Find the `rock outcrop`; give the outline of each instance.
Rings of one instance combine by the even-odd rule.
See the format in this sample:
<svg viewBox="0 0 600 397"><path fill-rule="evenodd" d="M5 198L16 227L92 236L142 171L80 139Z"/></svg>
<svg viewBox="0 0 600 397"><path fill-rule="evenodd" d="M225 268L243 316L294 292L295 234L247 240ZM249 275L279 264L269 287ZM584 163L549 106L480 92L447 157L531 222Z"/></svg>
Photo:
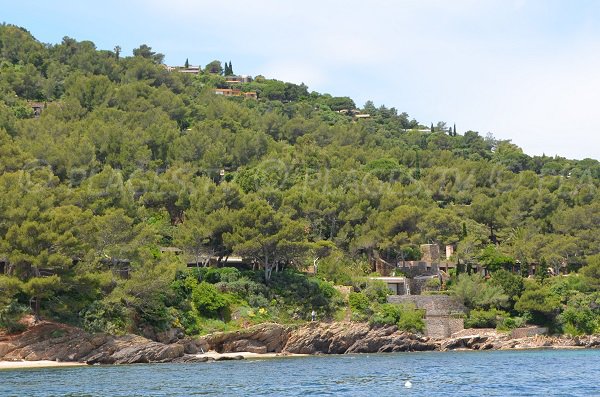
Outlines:
<svg viewBox="0 0 600 397"><path fill-rule="evenodd" d="M414 334L399 331L396 326L375 327L365 323L350 323L346 322L329 324L323 323L310 323L295 330L291 333L283 350L284 352L301 354L333 354L356 353L397 352L404 351L418 351L435 350L438 346L425 337L420 337Z"/></svg>
<svg viewBox="0 0 600 397"><path fill-rule="evenodd" d="M0 360L7 361L25 360L30 361L45 360L79 362L91 364L120 364L176 362L185 363L243 359L239 352L293 354L335 354L422 351L531 349L536 348L600 348L600 335L575 337L538 335L521 338L515 338L492 329L484 330L465 330L445 339L434 339L400 331L396 326L374 326L364 323L310 323L294 328L277 324L263 324L250 328L233 332L211 334L198 338L180 338L173 335L166 335L165 340L173 343L162 343L135 335L113 336L105 334L90 334L78 328L51 322L41 322L16 335L0 335ZM197 354L209 351L213 352L207 355Z"/></svg>
<svg viewBox="0 0 600 397"><path fill-rule="evenodd" d="M435 350L437 346L427 338L400 331L395 326L375 327L365 323L344 323L310 323L294 329L277 324L264 324L243 330L232 332L211 334L200 338L195 341L196 345L203 346L203 350L214 350L221 353L247 352L260 353L319 354L369 353L382 352L412 351Z"/></svg>
<svg viewBox="0 0 600 397"><path fill-rule="evenodd" d="M134 335L127 335L118 337L104 334L90 334L78 328L51 322L42 322L29 328L19 335L7 336L0 337L0 360L11 361L21 360L30 361L42 360L84 362L91 364L120 364L168 362L185 356L184 344L165 344Z"/></svg>
<svg viewBox="0 0 600 397"><path fill-rule="evenodd" d="M600 335L578 336L572 337L564 335L558 336L537 335L520 338L516 338L512 337L508 334L489 329L483 330L472 329L465 330L459 334L439 341L439 350L443 351L456 350L504 350L513 349L517 350L551 348L559 349L578 348L600 348Z"/></svg>
<svg viewBox="0 0 600 397"><path fill-rule="evenodd" d="M245 329L232 332L224 332L214 333L197 339L193 342L204 351L213 350L220 353L239 352L266 353L281 353L286 343L291 331L290 327L283 326L279 324L271 323L266 323Z"/></svg>

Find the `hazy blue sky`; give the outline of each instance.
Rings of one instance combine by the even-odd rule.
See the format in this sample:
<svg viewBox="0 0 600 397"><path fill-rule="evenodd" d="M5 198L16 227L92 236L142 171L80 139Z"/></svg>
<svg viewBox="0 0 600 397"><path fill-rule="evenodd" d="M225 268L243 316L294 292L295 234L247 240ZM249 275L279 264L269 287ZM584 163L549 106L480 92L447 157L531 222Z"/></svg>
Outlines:
<svg viewBox="0 0 600 397"><path fill-rule="evenodd" d="M235 73L264 76L308 85L310 90L352 97L360 107L367 99L405 112L425 124L441 121L457 125L459 133L471 129L503 139L511 139L529 154L562 155L571 158L600 157L600 1L588 0L435 0L303 1L265 0L241 1L130 0L22 2L0 0L0 21L23 26L42 42L59 43L63 36L94 41L99 49L111 49L120 44L125 54L143 43L164 54L169 65L183 64L187 57L191 64L205 65L214 59L232 61Z"/></svg>

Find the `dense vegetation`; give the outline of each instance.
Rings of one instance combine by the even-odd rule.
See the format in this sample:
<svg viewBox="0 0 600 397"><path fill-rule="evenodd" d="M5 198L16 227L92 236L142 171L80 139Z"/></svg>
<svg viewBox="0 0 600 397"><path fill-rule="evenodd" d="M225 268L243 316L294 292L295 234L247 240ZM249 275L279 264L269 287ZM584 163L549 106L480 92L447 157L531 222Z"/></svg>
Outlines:
<svg viewBox="0 0 600 397"><path fill-rule="evenodd" d="M570 160L561 157L529 156L514 144L470 131L459 133L442 122L426 127L395 109L367 102L359 111L370 118L354 118L352 99L307 91L308 87L259 77L234 87L257 92L259 100L214 95L213 88L231 87L222 73L233 74L233 63L210 62L198 76L165 69L162 56L143 44L127 57L115 50L97 50L94 43L65 37L59 45L41 44L22 28L0 24L0 259L4 259L7 275L0 276L0 326L15 326L13 320L27 310L94 329L117 332L180 327L191 333L267 320L292 321L310 318L312 309L326 317L334 317L342 299L330 283L356 285L356 278L371 273L373 257L391 262L420 258L419 243L455 244L459 274L447 286L472 309L467 322L476 326L514 326L526 321L546 323L574 334L598 330L600 314L600 163L594 159ZM419 329L419 319L408 309L396 309L349 294L352 317L383 323L408 321L407 329ZM210 256L222 259L232 255L244 256L261 272L202 268ZM524 273L532 263L543 269L581 271L568 277L547 277L545 270L527 281L506 271L518 263ZM490 281L465 272L478 262L493 272ZM317 262L320 278L308 278L295 272ZM34 117L31 101L43 102L41 117ZM183 256L159 250L169 246L182 248ZM199 269L186 271L186 260L199 264Z"/></svg>

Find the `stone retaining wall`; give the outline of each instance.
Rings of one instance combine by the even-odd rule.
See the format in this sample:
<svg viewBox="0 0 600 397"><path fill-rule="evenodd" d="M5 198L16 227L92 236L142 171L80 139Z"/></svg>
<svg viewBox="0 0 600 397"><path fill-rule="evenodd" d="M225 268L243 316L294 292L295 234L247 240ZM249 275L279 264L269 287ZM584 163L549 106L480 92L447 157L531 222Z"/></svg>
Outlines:
<svg viewBox="0 0 600 397"><path fill-rule="evenodd" d="M524 338L539 335L548 334L548 327L524 327L522 328L516 328L511 331L511 338L516 339Z"/></svg>
<svg viewBox="0 0 600 397"><path fill-rule="evenodd" d="M464 329L464 320L463 316L465 309L461 302L455 298L445 295L406 295L404 296L388 296L388 302L398 304L413 304L417 308L426 310L425 322L426 326L426 335L435 338L445 338L450 336L454 333Z"/></svg>

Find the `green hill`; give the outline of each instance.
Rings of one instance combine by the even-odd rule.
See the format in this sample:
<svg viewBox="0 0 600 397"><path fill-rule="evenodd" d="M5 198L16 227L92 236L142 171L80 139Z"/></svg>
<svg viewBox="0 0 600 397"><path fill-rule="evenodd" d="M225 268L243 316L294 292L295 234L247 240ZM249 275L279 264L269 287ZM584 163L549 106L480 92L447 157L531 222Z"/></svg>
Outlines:
<svg viewBox="0 0 600 397"><path fill-rule="evenodd" d="M571 277L568 282L542 281L523 287L557 304L540 310L559 324L579 324L577 319L560 320L557 316L566 306L586 309L597 322L596 304L600 261L600 163L592 158L578 161L557 157L529 156L511 142L447 126L422 126L405 113L369 102L359 109L350 98L310 92L306 86L257 77L248 82L228 82L219 62L211 62L197 74L171 70L161 64L163 56L143 44L130 56L96 48L94 43L65 37L60 44L41 44L23 28L0 24L0 267L0 327L28 307L45 315L98 330L117 331L181 326L191 334L232 322L305 319L313 308L333 317L339 297L327 282L346 283L373 270L375 257L390 263L420 259L419 244L455 245L459 273L478 263L492 271L516 265L526 274L530 265L572 272L584 267L584 275ZM262 272L217 272L211 280L202 269L191 275L185 268L187 261L203 265L212 257L222 264L235 255ZM536 313L535 306L517 305L522 289L506 309L513 314ZM214 94L216 88L256 93L258 99ZM303 278L293 271L319 263L319 278Z"/></svg>

